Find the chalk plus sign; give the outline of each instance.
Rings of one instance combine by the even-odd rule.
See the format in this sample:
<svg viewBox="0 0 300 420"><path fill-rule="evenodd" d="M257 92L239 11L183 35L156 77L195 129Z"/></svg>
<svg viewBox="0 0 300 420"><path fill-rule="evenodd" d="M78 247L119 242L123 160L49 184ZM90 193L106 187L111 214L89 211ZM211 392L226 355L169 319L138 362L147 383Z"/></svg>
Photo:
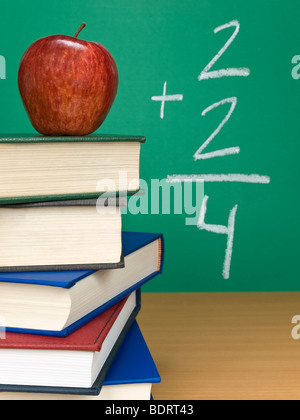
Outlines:
<svg viewBox="0 0 300 420"><path fill-rule="evenodd" d="M183 99L183 95L178 94L174 95L166 95L167 87L167 82L165 82L164 85L163 91L163 95L161 96L154 96L151 98L154 102L155 101L161 102L161 107L160 116L162 120L164 117L165 102L172 101L182 101Z"/></svg>

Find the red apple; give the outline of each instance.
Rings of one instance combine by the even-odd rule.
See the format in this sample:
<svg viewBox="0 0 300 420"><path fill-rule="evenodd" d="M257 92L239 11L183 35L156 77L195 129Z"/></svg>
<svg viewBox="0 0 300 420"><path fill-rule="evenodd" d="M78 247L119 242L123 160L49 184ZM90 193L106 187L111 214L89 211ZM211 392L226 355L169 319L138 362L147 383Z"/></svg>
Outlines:
<svg viewBox="0 0 300 420"><path fill-rule="evenodd" d="M84 23L73 37L59 35L47 37L36 41L30 46L21 59L18 76L19 90L24 106L34 128L41 134L48 136L60 135L71 136L82 136L90 134L97 130L106 118L114 101L118 87L118 73L116 64L113 58L106 48L97 42L87 42L76 38L85 25Z"/></svg>

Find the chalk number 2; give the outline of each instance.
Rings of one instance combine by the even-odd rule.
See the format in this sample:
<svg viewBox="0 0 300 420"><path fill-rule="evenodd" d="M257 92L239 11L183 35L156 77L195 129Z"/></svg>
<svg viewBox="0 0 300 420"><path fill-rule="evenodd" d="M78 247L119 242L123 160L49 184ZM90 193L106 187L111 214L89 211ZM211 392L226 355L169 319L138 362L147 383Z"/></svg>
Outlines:
<svg viewBox="0 0 300 420"><path fill-rule="evenodd" d="M240 24L238 20L233 20L233 21L215 28L214 32L215 34L223 30L229 28L234 27L236 28L233 34L226 43L223 47L218 53L199 75L198 78L199 81L224 77L232 77L236 76L241 77L246 77L250 75L250 71L249 68L241 67L243 68L230 68L212 71L210 71L214 65L221 57L226 51L229 47L234 41L238 34L240 30Z"/></svg>
<svg viewBox="0 0 300 420"><path fill-rule="evenodd" d="M207 108L202 112L202 116L205 116L209 112L218 107L227 104L231 104L230 110L224 119L215 131L211 135L203 144L194 155L194 160L201 160L224 156L228 155L239 154L241 149L238 147L233 147L220 150L209 153L202 153L204 150L220 132L224 126L228 121L233 113L236 107L237 103L237 97L231 97L233 98L228 98L214 104Z"/></svg>

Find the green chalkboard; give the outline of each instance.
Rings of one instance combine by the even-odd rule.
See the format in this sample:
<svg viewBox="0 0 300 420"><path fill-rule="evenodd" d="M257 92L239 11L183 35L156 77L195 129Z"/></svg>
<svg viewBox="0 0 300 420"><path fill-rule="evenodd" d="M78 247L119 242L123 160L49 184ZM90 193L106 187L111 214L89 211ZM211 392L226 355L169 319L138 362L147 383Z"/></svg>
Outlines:
<svg viewBox="0 0 300 420"><path fill-rule="evenodd" d="M299 251L300 221L299 175L300 136L299 74L300 50L299 26L300 4L298 0L254 0L247 2L240 0L129 0L74 0L30 1L13 0L1 5L0 48L1 61L0 102L0 131L4 133L33 133L32 128L21 103L16 82L19 61L26 48L38 38L59 33L73 35L83 21L88 24L80 38L99 41L108 48L116 60L120 77L119 91L114 105L106 121L98 132L102 134L125 134L146 136L147 142L142 146L141 177L150 186L153 179L161 180L168 179L180 181L191 175L204 175L204 200L199 204L196 199L197 187L191 183L197 208L199 225L186 225L186 214L176 214L172 204L170 214L132 214L124 215L124 230L164 232L166 245L165 273L146 287L146 291L267 291L300 290Z"/></svg>

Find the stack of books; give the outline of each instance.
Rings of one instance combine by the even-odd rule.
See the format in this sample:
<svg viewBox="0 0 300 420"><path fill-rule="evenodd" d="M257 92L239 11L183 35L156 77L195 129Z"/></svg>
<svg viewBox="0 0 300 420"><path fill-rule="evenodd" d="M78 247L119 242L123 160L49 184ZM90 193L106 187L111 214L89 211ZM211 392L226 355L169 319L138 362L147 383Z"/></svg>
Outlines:
<svg viewBox="0 0 300 420"><path fill-rule="evenodd" d="M164 242L162 234L123 232L121 207L124 203L124 195L136 193L139 189L140 152L144 137L107 136L69 137L14 136L0 137L0 399L94 399L115 400L150 399L152 384L160 381L159 374L136 320L141 307L141 286L163 271ZM115 200L99 198L102 193L111 194Z"/></svg>

